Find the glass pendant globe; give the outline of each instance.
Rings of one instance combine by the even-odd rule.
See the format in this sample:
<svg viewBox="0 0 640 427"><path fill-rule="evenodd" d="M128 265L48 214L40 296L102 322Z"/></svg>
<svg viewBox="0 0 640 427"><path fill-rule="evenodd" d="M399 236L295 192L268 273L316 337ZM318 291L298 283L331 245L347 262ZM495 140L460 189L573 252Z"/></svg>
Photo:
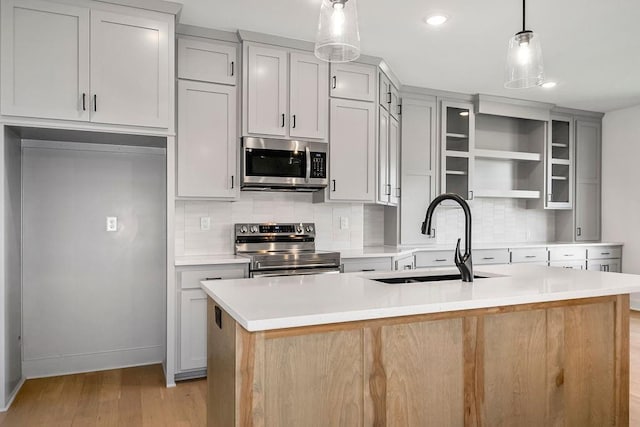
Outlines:
<svg viewBox="0 0 640 427"><path fill-rule="evenodd" d="M314 53L320 59L330 62L347 62L356 60L360 55L360 39L358 25L356 0L322 0Z"/></svg>
<svg viewBox="0 0 640 427"><path fill-rule="evenodd" d="M505 76L505 87L516 89L528 88L540 85L544 82L544 70L541 44L537 35L531 31L523 31L516 34L509 42L506 61Z"/></svg>

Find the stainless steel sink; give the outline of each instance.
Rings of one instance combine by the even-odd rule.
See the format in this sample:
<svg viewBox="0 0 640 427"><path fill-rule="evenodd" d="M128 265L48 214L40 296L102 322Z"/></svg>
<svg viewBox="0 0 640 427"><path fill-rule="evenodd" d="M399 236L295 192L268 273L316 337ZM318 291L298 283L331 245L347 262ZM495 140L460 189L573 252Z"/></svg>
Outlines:
<svg viewBox="0 0 640 427"><path fill-rule="evenodd" d="M372 280L388 284L409 284L427 282L443 281L454 280L461 280L461 274L445 274L443 275L436 275L414 276L397 277L387 278L372 279ZM474 279L482 279L487 278L487 276L474 275Z"/></svg>

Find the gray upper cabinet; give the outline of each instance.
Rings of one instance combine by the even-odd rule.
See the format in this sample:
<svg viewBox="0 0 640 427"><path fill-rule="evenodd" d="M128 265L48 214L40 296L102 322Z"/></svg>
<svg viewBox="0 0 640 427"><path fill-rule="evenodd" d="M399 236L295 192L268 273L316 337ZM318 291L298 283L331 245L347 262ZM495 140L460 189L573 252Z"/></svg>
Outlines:
<svg viewBox="0 0 640 427"><path fill-rule="evenodd" d="M209 41L180 38L178 41L178 78L183 79L232 85L236 85L236 81L238 72L237 67L237 48L235 45Z"/></svg>
<svg viewBox="0 0 640 427"><path fill-rule="evenodd" d="M170 93L170 71L173 67L172 22L174 18L155 13L130 15L36 0L2 1L2 114L39 118L88 121L97 123L162 128L173 127L169 120L173 97Z"/></svg>
<svg viewBox="0 0 640 427"><path fill-rule="evenodd" d="M401 127L401 173L402 193L399 201L400 221L399 244L421 244L434 242L431 238L420 233L420 226L424 219L427 207L436 194L436 179L438 175L437 166L437 109L435 100L412 99L404 97L403 102L403 111Z"/></svg>
<svg viewBox="0 0 640 427"><path fill-rule="evenodd" d="M377 181L378 185L376 202L380 204L392 206L397 206L400 195L400 180L399 173L400 169L399 158L400 146L400 126L398 121L382 106L379 106L378 135Z"/></svg>
<svg viewBox="0 0 640 427"><path fill-rule="evenodd" d="M289 133L292 138L306 138L326 140L327 134L328 92L327 88L328 80L328 67L327 63L316 58L313 54L291 52L290 57L290 110Z"/></svg>
<svg viewBox="0 0 640 427"><path fill-rule="evenodd" d="M248 134L267 135L285 137L287 132L287 52L283 50L254 45L248 45L247 72L248 80L246 89L247 93L247 108L246 117Z"/></svg>
<svg viewBox="0 0 640 427"><path fill-rule="evenodd" d="M328 91L328 65L311 54L251 44L247 44L247 76L245 119L246 124L244 134L252 136L271 136L296 139L301 138L327 141Z"/></svg>
<svg viewBox="0 0 640 427"><path fill-rule="evenodd" d="M380 72L379 75L379 90L378 99L381 106L394 118L399 119L401 110L399 94L397 88L393 85L388 77L384 73Z"/></svg>
<svg viewBox="0 0 640 427"><path fill-rule="evenodd" d="M330 183L328 191L328 199L336 201L352 201L373 202L375 197L375 176L374 172L375 158L375 107L374 103L337 99L331 99L330 104L330 119L331 123L330 134L330 153L329 166Z"/></svg>
<svg viewBox="0 0 640 427"><path fill-rule="evenodd" d="M400 151L401 131L399 121L392 116L389 125L389 130L388 171L390 191L389 204L393 206L397 206L401 192L400 184L401 180L400 175Z"/></svg>
<svg viewBox="0 0 640 427"><path fill-rule="evenodd" d="M330 93L331 97L343 98L363 101L374 102L376 94L376 75L377 71L376 67L368 65L353 63L333 63L331 66L331 72Z"/></svg>
<svg viewBox="0 0 640 427"><path fill-rule="evenodd" d="M575 121L576 149L576 184L575 231L576 241L596 241L600 239L601 211L601 122L578 119Z"/></svg>
<svg viewBox="0 0 640 427"><path fill-rule="evenodd" d="M177 193L178 197L186 197L220 199L234 199L238 197L238 189L239 183L236 175L237 153L236 113L237 95L235 86L180 80L178 84Z"/></svg>
<svg viewBox="0 0 640 427"><path fill-rule="evenodd" d="M151 19L93 10L91 14L91 73L92 105L91 120L98 123L119 124L152 127L167 127L169 112L169 56L168 23Z"/></svg>
<svg viewBox="0 0 640 427"><path fill-rule="evenodd" d="M2 101L1 114L44 118L89 121L89 9L51 2L32 0L3 0L1 4L1 85Z"/></svg>
<svg viewBox="0 0 640 427"><path fill-rule="evenodd" d="M569 209L573 208L574 179L574 154L575 150L574 123L572 116L554 115L551 121L551 138L548 139L546 150L546 195L544 207L548 209Z"/></svg>
<svg viewBox="0 0 640 427"><path fill-rule="evenodd" d="M473 188L474 166L473 156L475 144L475 114L471 103L448 101L442 101L441 108L441 192L459 194L463 199L472 200L474 196Z"/></svg>

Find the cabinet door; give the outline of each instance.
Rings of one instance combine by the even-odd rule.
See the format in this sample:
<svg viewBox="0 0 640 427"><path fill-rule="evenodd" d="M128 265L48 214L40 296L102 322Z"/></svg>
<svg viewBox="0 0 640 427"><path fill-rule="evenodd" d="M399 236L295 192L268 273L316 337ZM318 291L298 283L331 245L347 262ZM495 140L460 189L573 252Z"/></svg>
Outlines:
<svg viewBox="0 0 640 427"><path fill-rule="evenodd" d="M375 100L375 84L376 68L372 66L359 64L340 64L331 64L331 96L335 97L374 102Z"/></svg>
<svg viewBox="0 0 640 427"><path fill-rule="evenodd" d="M3 0L1 12L1 87L2 99L1 114L57 119L80 120L88 120L89 72L89 9L76 7L57 3L32 0Z"/></svg>
<svg viewBox="0 0 640 427"><path fill-rule="evenodd" d="M395 118L391 117L389 123L389 148L388 152L389 156L388 161L388 171L390 191L389 202L392 206L397 206L401 194L400 183L400 164L399 160L400 142L400 124Z"/></svg>
<svg viewBox="0 0 640 427"><path fill-rule="evenodd" d="M602 260L593 261L589 260L587 262L587 269L593 271L616 272L620 272L620 259L604 259Z"/></svg>
<svg viewBox="0 0 640 427"><path fill-rule="evenodd" d="M391 84L389 80L383 73L379 73L379 91L378 95L379 105L388 111L390 104L390 98L389 100Z"/></svg>
<svg viewBox="0 0 640 427"><path fill-rule="evenodd" d="M374 191L375 181L374 171L375 157L375 113L374 104L370 103L336 99L331 99L330 166L329 171L331 179L329 193L330 200L373 202L375 195Z"/></svg>
<svg viewBox="0 0 640 427"><path fill-rule="evenodd" d="M179 338L180 360L179 370L184 371L189 370L207 368L207 332L206 328L207 320L207 296L205 292L196 288L195 290L185 290L181 291L180 305L180 334Z"/></svg>
<svg viewBox="0 0 640 427"><path fill-rule="evenodd" d="M390 117L388 111L383 106L379 106L379 113L378 150L377 166L378 176L377 202L387 204L389 201L391 190L389 176L389 135Z"/></svg>
<svg viewBox="0 0 640 427"><path fill-rule="evenodd" d="M328 65L325 61L321 61L311 54L291 53L290 58L290 110L289 133L291 137L309 138L326 140L327 135L328 95L327 85L328 81Z"/></svg>
<svg viewBox="0 0 640 427"><path fill-rule="evenodd" d="M548 140L546 151L547 155L547 162L546 166L547 170L547 192L545 202L545 208L550 209L569 209L573 208L574 179L574 137L573 118L569 116L556 116L552 116L551 125L551 136Z"/></svg>
<svg viewBox="0 0 640 427"><path fill-rule="evenodd" d="M169 113L169 41L168 23L150 19L92 10L91 15L91 86L92 98L91 121L102 123L167 128Z"/></svg>
<svg viewBox="0 0 640 427"><path fill-rule="evenodd" d="M390 100L389 111L392 117L398 120L401 112L400 99L398 91L391 83L389 92L390 90L389 98Z"/></svg>
<svg viewBox="0 0 640 427"><path fill-rule="evenodd" d="M188 81L178 81L178 128L177 141L178 147L177 158L178 162L177 179L179 197L224 198L233 198L237 196L238 182L236 172L237 145L236 124L236 87L230 86Z"/></svg>
<svg viewBox="0 0 640 427"><path fill-rule="evenodd" d="M576 228L576 241L596 241L600 239L601 200L600 196L601 186L600 172L601 168L601 123L576 120Z"/></svg>
<svg viewBox="0 0 640 427"><path fill-rule="evenodd" d="M473 200L473 183L474 161L473 157L474 147L475 117L472 104L466 103L442 101L441 110L441 152L442 156L441 169L441 193L455 193L467 200Z"/></svg>
<svg viewBox="0 0 640 427"><path fill-rule="evenodd" d="M178 39L178 78L208 82L235 85L237 72L236 62L237 50L235 46L225 44L189 39Z"/></svg>
<svg viewBox="0 0 640 427"><path fill-rule="evenodd" d="M436 101L417 100L405 98L403 106L404 110L401 128L401 142L402 146L401 155L402 191L400 199L400 244L422 244L434 241L430 237L421 234L420 225L424 220L427 207L435 196L437 171L437 161L436 150L437 146L436 131ZM402 198L402 194L410 196Z"/></svg>
<svg viewBox="0 0 640 427"><path fill-rule="evenodd" d="M286 136L287 86L287 55L286 51L252 45L248 45L248 69L247 106L247 131L251 134L260 134L278 136Z"/></svg>

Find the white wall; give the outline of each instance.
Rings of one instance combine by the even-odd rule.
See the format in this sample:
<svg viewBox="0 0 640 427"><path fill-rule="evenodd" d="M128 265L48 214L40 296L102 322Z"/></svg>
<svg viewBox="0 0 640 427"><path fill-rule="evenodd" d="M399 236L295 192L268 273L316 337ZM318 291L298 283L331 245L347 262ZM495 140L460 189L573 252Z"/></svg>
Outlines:
<svg viewBox="0 0 640 427"><path fill-rule="evenodd" d="M606 113L603 122L602 185L602 240L624 243L622 266L623 273L640 274L640 221L638 221L638 212L640 212L640 165L640 105L633 107ZM632 304L634 308L640 309L640 295L632 295Z"/></svg>
<svg viewBox="0 0 640 427"><path fill-rule="evenodd" d="M24 376L33 377L162 362L165 351L164 343L166 307L166 170L164 149L83 144L57 143L45 141L24 141L23 156L23 222L23 268ZM118 232L106 232L106 216L118 216Z"/></svg>
<svg viewBox="0 0 640 427"><path fill-rule="evenodd" d="M4 144L4 233L4 258L5 272L4 276L5 310L4 322L5 340L4 350L5 354L5 376L6 404L13 396L22 378L21 334L22 330L21 317L21 297L22 263L21 231L22 209L21 200L21 142L19 138L6 128Z"/></svg>

